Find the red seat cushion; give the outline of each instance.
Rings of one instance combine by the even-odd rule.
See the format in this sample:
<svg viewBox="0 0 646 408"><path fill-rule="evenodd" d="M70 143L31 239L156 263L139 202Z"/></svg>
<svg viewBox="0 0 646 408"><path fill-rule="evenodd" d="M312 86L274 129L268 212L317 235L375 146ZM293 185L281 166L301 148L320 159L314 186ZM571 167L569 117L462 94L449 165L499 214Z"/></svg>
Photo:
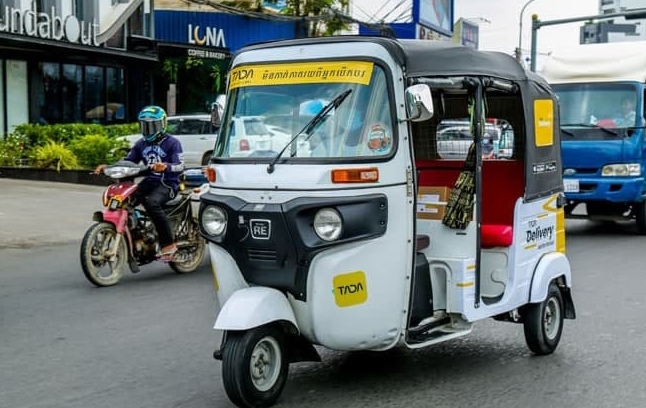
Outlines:
<svg viewBox="0 0 646 408"><path fill-rule="evenodd" d="M507 247L511 245L513 240L513 229L511 225L487 224L481 224L481 248L503 247Z"/></svg>

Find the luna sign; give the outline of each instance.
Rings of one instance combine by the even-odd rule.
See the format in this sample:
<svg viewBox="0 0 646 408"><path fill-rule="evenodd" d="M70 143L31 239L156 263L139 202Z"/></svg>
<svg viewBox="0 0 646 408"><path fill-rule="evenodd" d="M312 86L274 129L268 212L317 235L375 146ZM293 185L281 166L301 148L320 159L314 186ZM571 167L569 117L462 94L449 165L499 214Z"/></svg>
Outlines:
<svg viewBox="0 0 646 408"><path fill-rule="evenodd" d="M188 30L187 35L188 43L203 46L226 47L226 43L224 33L224 31L215 27L206 27L203 29L198 25L188 24Z"/></svg>
<svg viewBox="0 0 646 408"><path fill-rule="evenodd" d="M86 23L77 19L74 15L62 16L56 14L55 7L52 7L50 14L40 11L36 8L26 10L5 6L4 11L4 16L0 22L0 32L4 32L23 35L45 39L61 40L65 40L71 43L80 43L86 45L98 46L96 35L97 36L98 24L94 23Z"/></svg>

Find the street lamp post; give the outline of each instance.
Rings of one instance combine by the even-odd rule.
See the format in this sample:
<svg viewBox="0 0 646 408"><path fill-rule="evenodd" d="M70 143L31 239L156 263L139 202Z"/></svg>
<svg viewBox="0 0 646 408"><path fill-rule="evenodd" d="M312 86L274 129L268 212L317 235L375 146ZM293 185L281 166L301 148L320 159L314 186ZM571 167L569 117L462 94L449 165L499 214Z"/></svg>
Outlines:
<svg viewBox="0 0 646 408"><path fill-rule="evenodd" d="M525 3L521 10L519 20L519 32L518 47L516 51L516 55L517 61L522 63L522 34L523 18L523 14L527 6L535 0L529 0L529 1Z"/></svg>

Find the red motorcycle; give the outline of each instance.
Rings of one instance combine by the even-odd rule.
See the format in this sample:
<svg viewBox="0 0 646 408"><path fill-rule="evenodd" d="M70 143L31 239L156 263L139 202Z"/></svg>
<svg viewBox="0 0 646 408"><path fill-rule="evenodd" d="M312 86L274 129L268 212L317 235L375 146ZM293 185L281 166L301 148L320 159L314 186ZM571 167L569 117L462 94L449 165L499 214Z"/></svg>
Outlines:
<svg viewBox="0 0 646 408"><path fill-rule="evenodd" d="M115 285L120 281L127 264L133 273L139 272L139 266L156 261L159 250L158 234L152 221L143 209L138 208L133 196L138 187L134 180L150 171L149 167L126 161L120 161L105 168L103 173L114 179L114 183L107 187L103 195L103 204L106 209L94 213L93 218L96 222L87 230L81 243L80 256L83 273L90 282L99 287ZM208 190L208 184L194 189L186 189L182 180L179 193L165 204L164 210L169 218L178 247L179 261L169 261L169 266L177 273L190 273L197 269L204 257L205 243L198 226L196 209L199 204L199 197Z"/></svg>

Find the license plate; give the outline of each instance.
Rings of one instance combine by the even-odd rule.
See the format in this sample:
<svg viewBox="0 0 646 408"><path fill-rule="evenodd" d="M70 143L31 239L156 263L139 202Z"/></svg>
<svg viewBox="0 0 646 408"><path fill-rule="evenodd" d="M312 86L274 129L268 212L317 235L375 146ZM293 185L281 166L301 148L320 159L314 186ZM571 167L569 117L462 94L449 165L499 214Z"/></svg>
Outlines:
<svg viewBox="0 0 646 408"><path fill-rule="evenodd" d="M576 193L579 192L579 180L577 179L565 179L563 180L564 184L564 192L568 193L568 192L572 193Z"/></svg>
<svg viewBox="0 0 646 408"><path fill-rule="evenodd" d="M268 150L269 146L269 142L268 140L264 140L262 141L258 141L256 144L256 150Z"/></svg>

